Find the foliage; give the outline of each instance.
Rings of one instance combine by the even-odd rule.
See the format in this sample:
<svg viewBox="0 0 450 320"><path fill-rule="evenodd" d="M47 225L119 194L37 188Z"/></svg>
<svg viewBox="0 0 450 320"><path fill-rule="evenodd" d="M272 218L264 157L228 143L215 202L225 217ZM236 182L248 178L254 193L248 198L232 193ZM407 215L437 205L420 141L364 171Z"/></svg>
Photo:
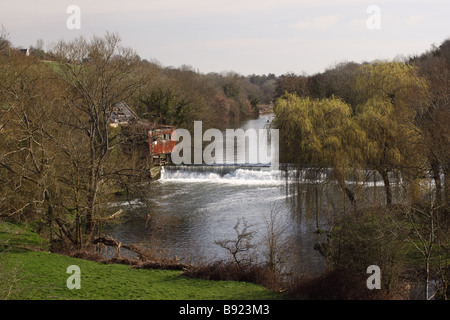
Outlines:
<svg viewBox="0 0 450 320"><path fill-rule="evenodd" d="M391 61L378 61L360 64L341 64L320 74L309 76L289 74L280 78L274 112L276 116L275 123L280 130L281 152L289 156L284 161L294 164L298 170L309 169L316 172L330 167L334 172L333 178L353 204L349 211L337 212L331 219L331 224L336 227L330 235L329 243L316 246L327 256L330 268L360 270L375 263L382 268L387 277L385 284L388 290L404 270L407 256L411 256L411 252L420 255L425 262L419 267L423 269L427 289L431 277L438 280L444 287L440 292L445 294L448 281L448 260L444 253L448 245L449 140L448 128L449 110L449 86L448 67L450 60L448 39L441 47L407 62ZM366 194L357 192L359 187L371 181L375 184L380 177L384 187L385 197L382 203L377 202L375 188L373 199L358 197ZM440 261L433 266L432 261ZM300 183L303 176L298 176Z"/></svg>
<svg viewBox="0 0 450 320"><path fill-rule="evenodd" d="M353 120L351 107L338 98L319 99L301 98L293 94L286 93L282 98L278 99L274 109L276 115L275 124L278 128L282 128L280 135L282 153L290 156L283 161L294 163L300 168L333 168L335 178L352 202L356 201L353 193L345 184L345 178L347 169L361 162L362 156L360 149L365 141L365 134Z"/></svg>
<svg viewBox="0 0 450 320"><path fill-rule="evenodd" d="M114 104L125 101L133 107L138 115L150 123L162 122L190 129L194 120L202 120L205 127L224 128L257 113L261 104L275 104L275 124L280 130L281 160L316 172L331 170L332 182L336 182L353 205L350 211L339 212L334 218L339 223L327 252L330 265L353 269L376 263L382 265L392 280L396 277L403 250L398 241L406 239L426 263L427 282L434 253L440 260L438 274L447 284L448 258L440 251L448 247L448 218L450 179L449 99L450 39L420 56L411 57L408 61L379 61L359 64L351 62L338 63L321 73L309 76L290 73L277 77L271 74L245 77L235 73L201 74L190 67L165 68L156 63L143 60L131 49L122 46L119 35L107 33L104 37L81 38L58 42L48 53L42 50L41 41L28 58L12 46L7 31L2 27L0 41L0 216L28 223L34 221L48 238L50 251L67 243L74 249L89 246L94 236L101 234L103 223L114 215L104 204L111 200L119 189L146 197L148 175L145 160L123 152L122 130L109 127L109 120ZM252 233L247 225L235 225L237 238L218 241L231 255L238 266L251 263ZM385 200L381 205L365 206L370 200L361 197L358 189L367 182L367 174L372 174L374 183L380 176L384 186ZM21 239L22 245L33 246L34 239L12 237L2 240L2 249ZM269 249L269 264L276 264L275 248ZM26 253L47 263L48 254ZM394 194L393 176L401 183ZM276 240L276 233L273 229L267 240ZM385 210L393 214L391 221L383 214ZM35 267L30 258L25 267ZM1 230L10 228L6 223Z"/></svg>
<svg viewBox="0 0 450 320"><path fill-rule="evenodd" d="M168 68L143 60L131 49L122 46L120 37L116 34L106 33L104 37L95 36L90 39L80 37L70 41L60 41L47 52L42 52L42 41L37 41L37 46L29 57L12 48L5 31L1 32L2 43L9 48L0 55L0 101L1 105L0 142L0 189L2 193L0 200L1 215L24 220L41 219L52 244L69 242L77 248L88 245L94 235L101 233L102 222L112 213L103 204L108 202L119 189L145 196L145 186L150 178L145 157L140 158L133 152L125 152L125 131L108 126L114 105L124 102L133 107L140 118L152 123L159 122L189 129L195 120L201 120L205 129L212 126L222 128L245 117L253 116L257 110L260 88L246 77L234 73L201 75L186 65L179 69ZM50 60L41 61L43 57Z"/></svg>
<svg viewBox="0 0 450 320"><path fill-rule="evenodd" d="M9 180L1 186L5 192L0 207L4 215L27 219L39 218L44 220L51 241L68 240L76 247L88 245L95 229L100 230L100 221L107 213L103 205L113 194L118 185L130 184L129 177L134 176L133 183L146 178L122 159L124 155L113 151L120 147L116 132L110 130L108 122L113 105L130 97L145 79L137 71L138 60L133 52L119 45L120 40L117 35L108 34L103 38L94 37L90 42L82 37L71 42L59 42L52 51L56 61L52 67L37 60L12 51L1 63L0 92L8 108L2 111L2 119L7 120L2 132L1 177Z"/></svg>
<svg viewBox="0 0 450 320"><path fill-rule="evenodd" d="M424 158L420 152L422 142L415 120L424 108L427 89L426 81L417 74L417 68L403 63L393 62L389 63L375 63L368 65L364 65L360 67L355 89L363 102L357 106L357 113L356 120L365 131L368 141L364 153L364 167L377 171L382 176L385 186L387 203L392 204L392 193L388 176L395 172L401 172L405 178L412 182L416 179L424 176L425 169Z"/></svg>
<svg viewBox="0 0 450 320"><path fill-rule="evenodd" d="M191 107L187 101L182 98L177 97L175 93L170 89L163 91L160 87L155 91L150 93L147 97L143 97L142 100L141 106L138 110L140 115L145 119L153 119L160 123L168 124L169 125L184 126L190 122L192 122L194 118L189 114L192 113Z"/></svg>

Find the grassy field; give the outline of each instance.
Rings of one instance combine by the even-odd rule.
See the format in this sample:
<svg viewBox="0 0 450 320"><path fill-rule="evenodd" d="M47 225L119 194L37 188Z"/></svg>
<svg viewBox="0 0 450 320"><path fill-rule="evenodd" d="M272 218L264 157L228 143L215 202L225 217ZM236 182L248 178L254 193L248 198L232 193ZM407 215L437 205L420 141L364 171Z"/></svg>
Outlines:
<svg viewBox="0 0 450 320"><path fill-rule="evenodd" d="M264 300L268 299L273 300L284 299L282 295L271 292L261 286L245 282L200 280L180 276L180 271L145 269L135 269L126 265L99 263L46 252L46 242L35 233L29 227L0 222L0 238L2 251L0 254L0 298L20 300L122 300ZM73 264L80 268L81 289L68 289L67 280L72 274L67 272L67 268ZM36 251L40 248L45 251Z"/></svg>

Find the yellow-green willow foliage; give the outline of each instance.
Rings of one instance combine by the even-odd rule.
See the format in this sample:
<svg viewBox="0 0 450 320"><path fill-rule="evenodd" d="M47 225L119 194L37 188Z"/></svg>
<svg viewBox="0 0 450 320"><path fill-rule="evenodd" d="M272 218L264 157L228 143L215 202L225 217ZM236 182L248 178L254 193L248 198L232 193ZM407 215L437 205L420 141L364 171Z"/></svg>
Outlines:
<svg viewBox="0 0 450 320"><path fill-rule="evenodd" d="M287 93L277 100L274 110L276 117L276 125L280 130L280 142L282 153L287 154L285 161L293 163L302 168L331 168L337 181L352 202L356 201L353 193L345 184L346 172L356 166L363 161L362 147L365 143L365 133L354 121L351 107L340 99L334 97L320 100L307 98L303 98Z"/></svg>
<svg viewBox="0 0 450 320"><path fill-rule="evenodd" d="M359 68L354 90L358 103L352 107L336 97L316 100L287 93L278 99L275 106L276 125L280 130L280 144L284 161L294 163L299 167L326 168L333 169L335 179L353 203L354 196L344 183L349 174L359 169L375 170L382 176L385 185L387 204L392 203L392 197L390 174L394 172L401 173L404 180L409 181L412 188L417 187L417 180L425 174L426 161L421 148L423 144L419 128L415 124L417 116L423 112L426 101L427 85L425 80L418 75L416 67L402 63L392 62L387 63L378 62L364 65Z"/></svg>
<svg viewBox="0 0 450 320"><path fill-rule="evenodd" d="M418 75L416 67L403 63L392 62L388 63L375 63L361 66L355 88L361 102L356 108L356 116L355 120L366 133L367 143L362 151L364 158L363 164L368 168L378 171L382 177L385 185L386 199L389 205L392 201L392 193L389 178L389 174L393 172L401 172L407 180L411 182L424 175L425 161L420 149L422 144L420 130L415 124L415 119L423 110L427 89L426 81Z"/></svg>

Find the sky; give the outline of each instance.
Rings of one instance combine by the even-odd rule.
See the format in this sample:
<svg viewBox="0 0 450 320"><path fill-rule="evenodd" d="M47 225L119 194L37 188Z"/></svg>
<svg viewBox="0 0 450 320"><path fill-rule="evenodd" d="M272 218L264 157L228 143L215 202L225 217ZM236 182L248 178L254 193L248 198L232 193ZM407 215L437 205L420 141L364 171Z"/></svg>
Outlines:
<svg viewBox="0 0 450 320"><path fill-rule="evenodd" d="M60 40L69 40L81 36L89 38L95 35L100 36L108 32L119 33L124 46L133 48L141 58L160 63L164 67L179 67L187 65L202 73L231 71L244 75L273 73L278 76L290 72L298 74L311 74L322 72L338 63L349 61L360 62L379 60L389 60L422 53L450 38L450 0L244 0L152 0L146 1L128 0L0 0L0 23L7 31L13 46L25 48L36 45L38 39L44 40L44 50Z"/></svg>

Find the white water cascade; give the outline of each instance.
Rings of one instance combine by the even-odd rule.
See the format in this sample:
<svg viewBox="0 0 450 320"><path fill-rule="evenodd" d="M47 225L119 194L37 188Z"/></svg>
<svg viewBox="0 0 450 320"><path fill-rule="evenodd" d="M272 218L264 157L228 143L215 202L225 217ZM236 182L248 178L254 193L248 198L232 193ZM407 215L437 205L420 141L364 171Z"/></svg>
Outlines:
<svg viewBox="0 0 450 320"><path fill-rule="evenodd" d="M274 170L269 167L254 167L236 166L185 166L163 167L161 170L161 182L198 183L216 183L243 185L280 185L286 182L286 176L284 171L280 170Z"/></svg>

